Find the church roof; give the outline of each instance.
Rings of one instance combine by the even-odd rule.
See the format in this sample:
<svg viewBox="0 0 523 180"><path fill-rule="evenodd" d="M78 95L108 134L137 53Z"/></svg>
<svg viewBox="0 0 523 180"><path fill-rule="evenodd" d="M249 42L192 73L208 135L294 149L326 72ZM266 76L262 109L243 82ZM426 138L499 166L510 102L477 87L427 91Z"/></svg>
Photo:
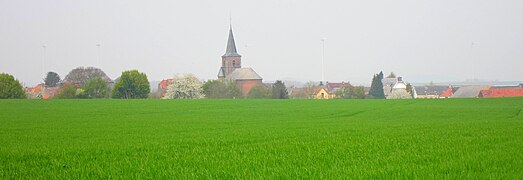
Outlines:
<svg viewBox="0 0 523 180"><path fill-rule="evenodd" d="M262 80L262 77L257 74L252 68L237 68L229 75L226 77L236 80Z"/></svg>
<svg viewBox="0 0 523 180"><path fill-rule="evenodd" d="M221 57L241 57L241 55L237 53L237 51L233 34L232 27L231 25L229 32L229 36L228 39L226 53Z"/></svg>

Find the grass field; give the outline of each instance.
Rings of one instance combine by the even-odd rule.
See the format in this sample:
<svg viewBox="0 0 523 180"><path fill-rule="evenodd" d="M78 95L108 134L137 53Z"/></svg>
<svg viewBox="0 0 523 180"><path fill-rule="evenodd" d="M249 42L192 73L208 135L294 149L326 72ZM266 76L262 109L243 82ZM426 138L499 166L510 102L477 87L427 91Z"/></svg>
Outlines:
<svg viewBox="0 0 523 180"><path fill-rule="evenodd" d="M402 178L409 177L432 178L497 178L523 179L523 97L500 99L369 100L48 100L0 100L0 179L23 178L58 179L97 178L155 178L175 177L184 178L305 178Z"/></svg>

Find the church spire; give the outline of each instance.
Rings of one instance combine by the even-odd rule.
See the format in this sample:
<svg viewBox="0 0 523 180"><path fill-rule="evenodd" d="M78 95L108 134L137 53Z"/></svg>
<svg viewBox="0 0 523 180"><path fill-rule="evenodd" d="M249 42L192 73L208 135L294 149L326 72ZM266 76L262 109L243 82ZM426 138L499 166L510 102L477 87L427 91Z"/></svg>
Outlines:
<svg viewBox="0 0 523 180"><path fill-rule="evenodd" d="M234 39L232 28L232 24L231 22L230 27L228 39L226 53L222 56L225 57L239 57L242 56L238 54L237 51Z"/></svg>

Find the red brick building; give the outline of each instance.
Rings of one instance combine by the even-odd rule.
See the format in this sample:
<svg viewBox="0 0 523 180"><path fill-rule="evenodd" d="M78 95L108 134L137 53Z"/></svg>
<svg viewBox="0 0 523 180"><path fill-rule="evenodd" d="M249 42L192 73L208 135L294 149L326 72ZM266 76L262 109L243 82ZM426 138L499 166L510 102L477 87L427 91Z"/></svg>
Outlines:
<svg viewBox="0 0 523 180"><path fill-rule="evenodd" d="M222 57L222 65L220 69L218 74L218 78L223 79L231 79L235 81L240 87L244 96L248 94L251 88L257 85L262 85L262 77L257 74L252 68L241 68L241 55L237 53L237 49L236 48L232 30L232 25L229 31L229 35L227 44L226 53Z"/></svg>

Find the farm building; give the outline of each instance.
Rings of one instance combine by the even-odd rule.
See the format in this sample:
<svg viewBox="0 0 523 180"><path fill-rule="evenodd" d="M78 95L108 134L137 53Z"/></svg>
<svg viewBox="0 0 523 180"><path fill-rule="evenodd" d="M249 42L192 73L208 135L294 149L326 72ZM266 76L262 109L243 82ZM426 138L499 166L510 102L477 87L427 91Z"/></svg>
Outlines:
<svg viewBox="0 0 523 180"><path fill-rule="evenodd" d="M482 90L479 95L479 97L491 98L498 97L518 97L523 96L523 88L515 88L513 89L498 89L486 90Z"/></svg>
<svg viewBox="0 0 523 180"><path fill-rule="evenodd" d="M455 91L451 97L452 98L475 98L479 97L481 91L483 90L487 90L491 88L491 86L483 85L479 86L465 86L461 87L456 91Z"/></svg>
<svg viewBox="0 0 523 180"><path fill-rule="evenodd" d="M424 86L416 86L414 87L416 92L417 97L415 98L447 98L451 96L456 90L457 92L457 88L451 86L431 85L426 85Z"/></svg>

